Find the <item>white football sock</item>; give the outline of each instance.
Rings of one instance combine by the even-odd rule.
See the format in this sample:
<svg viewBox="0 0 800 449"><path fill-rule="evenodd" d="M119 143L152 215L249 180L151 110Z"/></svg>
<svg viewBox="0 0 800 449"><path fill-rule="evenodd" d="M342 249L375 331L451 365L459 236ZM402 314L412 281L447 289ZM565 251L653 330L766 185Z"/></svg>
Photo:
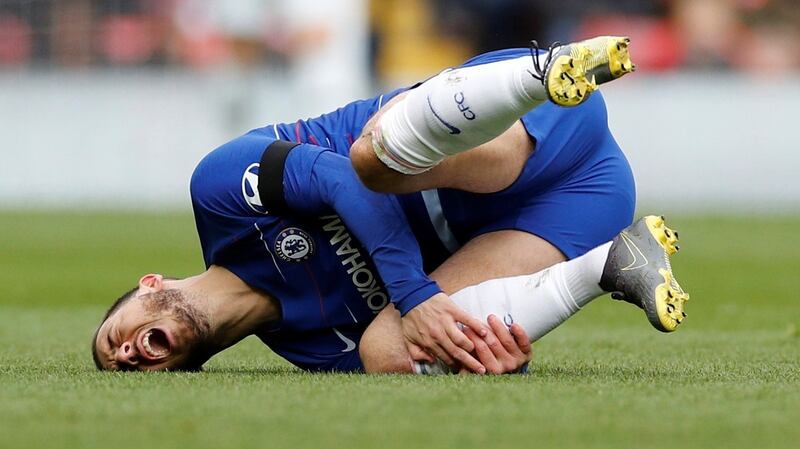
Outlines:
<svg viewBox="0 0 800 449"><path fill-rule="evenodd" d="M589 302L605 293L599 286L602 274L612 242L608 242L575 259L557 264L535 274L489 280L463 289L449 296L455 303L474 316L486 320L491 313L503 320L507 326L516 323L522 326L533 342L539 339L573 315ZM436 364L421 362L414 363L417 374L437 374L449 372L447 367L438 360Z"/></svg>
<svg viewBox="0 0 800 449"><path fill-rule="evenodd" d="M418 174L430 169L446 157L471 149L495 138L511 127L513 123L533 108L545 101L547 97L541 81L533 77L533 57L527 56L470 67L447 70L426 81L385 112L376 125L372 137L374 150L379 159L390 168L405 174Z"/></svg>
<svg viewBox="0 0 800 449"><path fill-rule="evenodd" d="M575 259L557 264L549 268L534 274L490 280L461 290L450 296L454 302L475 316L485 319L491 313L505 320L508 326L513 322L519 323L528 334L532 342L537 340L571 316L592 300L604 293L599 284L611 244L609 242Z"/></svg>

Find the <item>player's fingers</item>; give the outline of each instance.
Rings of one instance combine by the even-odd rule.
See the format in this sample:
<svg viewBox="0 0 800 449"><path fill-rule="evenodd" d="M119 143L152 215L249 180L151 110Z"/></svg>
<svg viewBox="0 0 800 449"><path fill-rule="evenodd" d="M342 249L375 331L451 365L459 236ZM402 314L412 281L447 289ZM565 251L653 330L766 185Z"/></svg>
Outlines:
<svg viewBox="0 0 800 449"><path fill-rule="evenodd" d="M431 347L433 354L448 366L453 367L456 363L453 357L451 357L449 353L443 348L439 346Z"/></svg>
<svg viewBox="0 0 800 449"><path fill-rule="evenodd" d="M435 357L426 351L420 346L410 342L407 342L407 348L410 356L412 360L417 361L425 361L429 363L435 363L436 360Z"/></svg>
<svg viewBox="0 0 800 449"><path fill-rule="evenodd" d="M456 306L451 312L452 315L455 320L465 326L473 330L478 336L484 337L488 334L488 330L484 324L479 320L462 309Z"/></svg>
<svg viewBox="0 0 800 449"><path fill-rule="evenodd" d="M485 343L496 358L502 358L509 354L507 352L493 331L491 329L488 333L483 339L484 343Z"/></svg>
<svg viewBox="0 0 800 449"><path fill-rule="evenodd" d="M519 354L520 350L514 338L507 327L505 325L496 315L489 315L487 320L494 334L495 334L505 350L512 354Z"/></svg>
<svg viewBox="0 0 800 449"><path fill-rule="evenodd" d="M486 370L485 366L479 361L471 355L465 351L464 351L459 348L454 356L462 366L477 374L485 374Z"/></svg>
<svg viewBox="0 0 800 449"><path fill-rule="evenodd" d="M453 326L446 328L449 340L441 342L450 355L472 371L480 374L484 374L486 369L477 358L473 357L470 353L474 351L475 347L472 341L465 335L460 326L453 322ZM469 329L465 327L464 329Z"/></svg>
<svg viewBox="0 0 800 449"><path fill-rule="evenodd" d="M474 349L474 345L470 339L466 337L461 327L454 322L453 322L451 326L447 326L445 334L442 339L441 343L450 342L467 352L472 352ZM447 340L443 340L445 336Z"/></svg>
<svg viewBox="0 0 800 449"><path fill-rule="evenodd" d="M448 347L445 345L448 343L452 344L449 339L446 332L439 328L431 328L428 335L422 341L416 342L418 344L425 350L439 358L448 366L453 367L455 362Z"/></svg>
<svg viewBox="0 0 800 449"><path fill-rule="evenodd" d="M475 346L475 354L486 369L487 373L496 374L502 373L502 367L492 351L483 339L476 334L469 328L465 328L464 331L468 338L472 340Z"/></svg>
<svg viewBox="0 0 800 449"><path fill-rule="evenodd" d="M497 335L497 338L494 343L488 342L502 368L503 373L515 372L529 362L531 358L529 354L523 352L511 331L497 316L490 315L487 320L492 331L489 336ZM521 336L527 337L522 331Z"/></svg>
<svg viewBox="0 0 800 449"><path fill-rule="evenodd" d="M440 342L444 349L451 356L459 362L465 367L473 372L480 374L484 374L487 370L480 362L461 347L457 345L450 340ZM457 329L454 325L453 328L457 330L457 334L469 342L469 346L474 350L474 345L466 336L463 332Z"/></svg>
<svg viewBox="0 0 800 449"><path fill-rule="evenodd" d="M452 367L455 366L455 360L448 352L445 348L439 345L433 345L428 348L429 351L448 366Z"/></svg>
<svg viewBox="0 0 800 449"><path fill-rule="evenodd" d="M531 348L530 338L521 325L515 323L511 325L510 331L513 336L515 340L517 345L523 354L530 356L532 352L532 346Z"/></svg>

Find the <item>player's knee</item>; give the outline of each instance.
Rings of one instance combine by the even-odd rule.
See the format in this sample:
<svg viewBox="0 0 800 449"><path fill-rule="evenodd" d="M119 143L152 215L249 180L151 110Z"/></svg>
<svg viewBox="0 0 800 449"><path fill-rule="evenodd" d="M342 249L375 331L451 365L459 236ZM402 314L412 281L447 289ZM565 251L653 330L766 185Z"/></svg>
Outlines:
<svg viewBox="0 0 800 449"><path fill-rule="evenodd" d="M365 186L374 191L383 192L393 192L392 186L396 184L397 178L401 175L387 167L377 158L371 144L369 136L365 135L354 142L350 149L350 158L354 169Z"/></svg>

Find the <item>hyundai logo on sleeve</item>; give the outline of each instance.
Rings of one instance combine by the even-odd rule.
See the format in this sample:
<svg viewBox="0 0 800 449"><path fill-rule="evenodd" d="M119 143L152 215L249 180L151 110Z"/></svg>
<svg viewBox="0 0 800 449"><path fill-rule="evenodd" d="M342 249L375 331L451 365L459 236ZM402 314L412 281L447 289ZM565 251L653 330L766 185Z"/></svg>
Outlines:
<svg viewBox="0 0 800 449"><path fill-rule="evenodd" d="M260 214L268 214L268 212L263 205L258 190L258 185L259 163L252 163L244 172L242 179L242 191L243 197L246 203L251 209Z"/></svg>

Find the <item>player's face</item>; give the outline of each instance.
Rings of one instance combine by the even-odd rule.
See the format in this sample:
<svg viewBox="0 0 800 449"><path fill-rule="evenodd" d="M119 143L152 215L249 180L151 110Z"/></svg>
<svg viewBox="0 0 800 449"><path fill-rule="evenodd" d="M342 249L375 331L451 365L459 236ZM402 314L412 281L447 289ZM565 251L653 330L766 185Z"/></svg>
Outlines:
<svg viewBox="0 0 800 449"><path fill-rule="evenodd" d="M137 292L136 296L126 302L103 323L98 332L95 343L98 357L104 369L115 370L162 370L183 368L201 338L186 319L185 314L175 313L175 309L169 307L158 309L147 303L150 299L147 295Z"/></svg>

